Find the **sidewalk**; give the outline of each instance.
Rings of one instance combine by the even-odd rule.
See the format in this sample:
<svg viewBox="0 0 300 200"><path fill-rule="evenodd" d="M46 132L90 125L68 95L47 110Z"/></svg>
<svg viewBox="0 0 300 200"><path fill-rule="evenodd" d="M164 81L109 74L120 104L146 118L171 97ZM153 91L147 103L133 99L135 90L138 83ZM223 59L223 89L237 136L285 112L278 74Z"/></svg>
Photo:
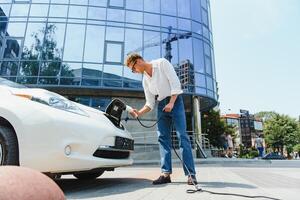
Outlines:
<svg viewBox="0 0 300 200"><path fill-rule="evenodd" d="M186 200L202 199L219 200L236 199L247 200L248 198L229 196L221 196L204 193L187 194L186 189L194 189L186 184L186 178L180 165L175 164L173 168L172 180L171 184L156 186L151 184L153 179L157 178L160 172L158 165L153 166L148 164L141 167L141 165L116 169L114 172L106 172L98 179L94 181L81 182L75 179L71 176L64 176L58 183L65 193L68 199L109 200L122 200L126 199L131 200L175 200L179 199ZM295 166L300 162L293 163L293 167L286 166L280 167L276 166L277 162L275 164L256 164L246 167L237 164L233 167L229 166L224 167L219 164L197 164L197 177L201 188L212 191L217 192L234 193L246 195L259 195L282 199L293 200L299 199L300 187L300 168ZM237 162L243 165L241 160ZM279 165L285 165L282 161ZM256 162L261 163L261 161Z"/></svg>

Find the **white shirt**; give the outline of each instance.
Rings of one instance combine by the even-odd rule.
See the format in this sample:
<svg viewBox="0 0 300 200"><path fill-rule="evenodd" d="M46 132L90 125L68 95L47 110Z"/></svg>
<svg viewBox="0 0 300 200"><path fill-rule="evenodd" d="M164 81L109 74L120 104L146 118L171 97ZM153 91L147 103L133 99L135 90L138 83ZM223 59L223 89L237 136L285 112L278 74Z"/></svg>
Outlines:
<svg viewBox="0 0 300 200"><path fill-rule="evenodd" d="M231 135L228 135L227 138L228 147L233 148L233 143Z"/></svg>
<svg viewBox="0 0 300 200"><path fill-rule="evenodd" d="M144 71L143 82L143 86L145 94L146 101L145 105L149 107L152 111L155 105L155 95L159 95L158 96L157 100L160 101L169 96L174 95L178 95L182 93L181 84L179 79L174 69L174 68L170 62L164 58L159 58L161 59L154 60L150 62L152 65L152 77L151 77L145 72Z"/></svg>

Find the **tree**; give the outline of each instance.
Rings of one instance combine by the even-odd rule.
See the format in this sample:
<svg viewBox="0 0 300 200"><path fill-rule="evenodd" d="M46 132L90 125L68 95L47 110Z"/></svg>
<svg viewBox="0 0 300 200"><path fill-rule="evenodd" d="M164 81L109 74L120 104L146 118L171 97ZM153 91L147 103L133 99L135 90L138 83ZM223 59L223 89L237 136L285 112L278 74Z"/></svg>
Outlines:
<svg viewBox="0 0 300 200"><path fill-rule="evenodd" d="M293 147L293 151L298 153L299 155L300 153L300 144L298 144Z"/></svg>
<svg viewBox="0 0 300 200"><path fill-rule="evenodd" d="M203 112L202 115L202 132L206 133L211 145L212 145L219 148L224 146L223 145L221 140L221 136L224 132L225 133L226 128L226 124L225 121L220 118L220 111L210 110L206 112ZM227 131L230 131L230 129L227 129Z"/></svg>
<svg viewBox="0 0 300 200"><path fill-rule="evenodd" d="M264 119L262 120L266 121L276 116L277 113L274 111L262 111L258 113L257 112L254 116L256 117L254 118Z"/></svg>
<svg viewBox="0 0 300 200"><path fill-rule="evenodd" d="M40 72L40 75L47 77L53 77L49 78L40 79L40 83L45 84L57 84L57 80L54 78L58 78L60 74L61 75L67 77L74 77L72 70L70 70L68 65L62 63L61 55L62 53L62 49L57 48L57 43L54 38L55 34L56 26L51 24L46 27L36 33L35 32L30 35L34 38L34 43L29 47L25 46L22 55L24 62L22 62L22 69L21 74L24 75L22 82L25 83L32 83L31 78L28 78L28 76L37 76ZM66 82L72 83L72 79L71 79ZM43 40L42 42L39 36L41 35Z"/></svg>
<svg viewBox="0 0 300 200"><path fill-rule="evenodd" d="M266 121L264 130L266 138L266 143L271 146L274 150L277 150L283 153L283 149L285 146L288 154L288 155L292 152L293 148L296 144L300 144L300 134L298 122L294 119L286 115L275 114L274 116Z"/></svg>

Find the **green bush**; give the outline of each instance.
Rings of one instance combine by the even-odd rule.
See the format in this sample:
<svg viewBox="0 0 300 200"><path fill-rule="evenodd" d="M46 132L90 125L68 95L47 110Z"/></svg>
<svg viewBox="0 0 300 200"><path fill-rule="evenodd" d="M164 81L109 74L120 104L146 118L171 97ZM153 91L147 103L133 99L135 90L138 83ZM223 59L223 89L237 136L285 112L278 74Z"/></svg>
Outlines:
<svg viewBox="0 0 300 200"><path fill-rule="evenodd" d="M246 148L242 146L240 146L240 150L239 155L240 158L252 159L259 156L259 155L258 151L254 148L253 147L251 148Z"/></svg>
<svg viewBox="0 0 300 200"><path fill-rule="evenodd" d="M293 149L294 152L298 152L300 155L300 144L298 144L294 146Z"/></svg>

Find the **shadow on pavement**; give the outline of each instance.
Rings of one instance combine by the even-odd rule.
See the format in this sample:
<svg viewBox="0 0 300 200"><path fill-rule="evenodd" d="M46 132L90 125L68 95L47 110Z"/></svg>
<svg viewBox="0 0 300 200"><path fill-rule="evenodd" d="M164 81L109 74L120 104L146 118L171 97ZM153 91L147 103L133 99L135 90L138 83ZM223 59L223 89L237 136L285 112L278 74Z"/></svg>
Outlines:
<svg viewBox="0 0 300 200"><path fill-rule="evenodd" d="M147 188L153 188L164 187L167 185L157 186L152 186L152 180L139 178L100 178L95 180L89 181L84 181L76 179L62 179L55 181L61 189L62 189L68 199L69 198L76 199L93 198L106 196L119 194L137 191L137 190Z"/></svg>
<svg viewBox="0 0 300 200"><path fill-rule="evenodd" d="M199 186L205 188L240 188L253 189L258 188L252 185L240 183L224 182L198 182ZM186 184L186 182L172 182L172 184ZM191 187L193 187L192 185Z"/></svg>

